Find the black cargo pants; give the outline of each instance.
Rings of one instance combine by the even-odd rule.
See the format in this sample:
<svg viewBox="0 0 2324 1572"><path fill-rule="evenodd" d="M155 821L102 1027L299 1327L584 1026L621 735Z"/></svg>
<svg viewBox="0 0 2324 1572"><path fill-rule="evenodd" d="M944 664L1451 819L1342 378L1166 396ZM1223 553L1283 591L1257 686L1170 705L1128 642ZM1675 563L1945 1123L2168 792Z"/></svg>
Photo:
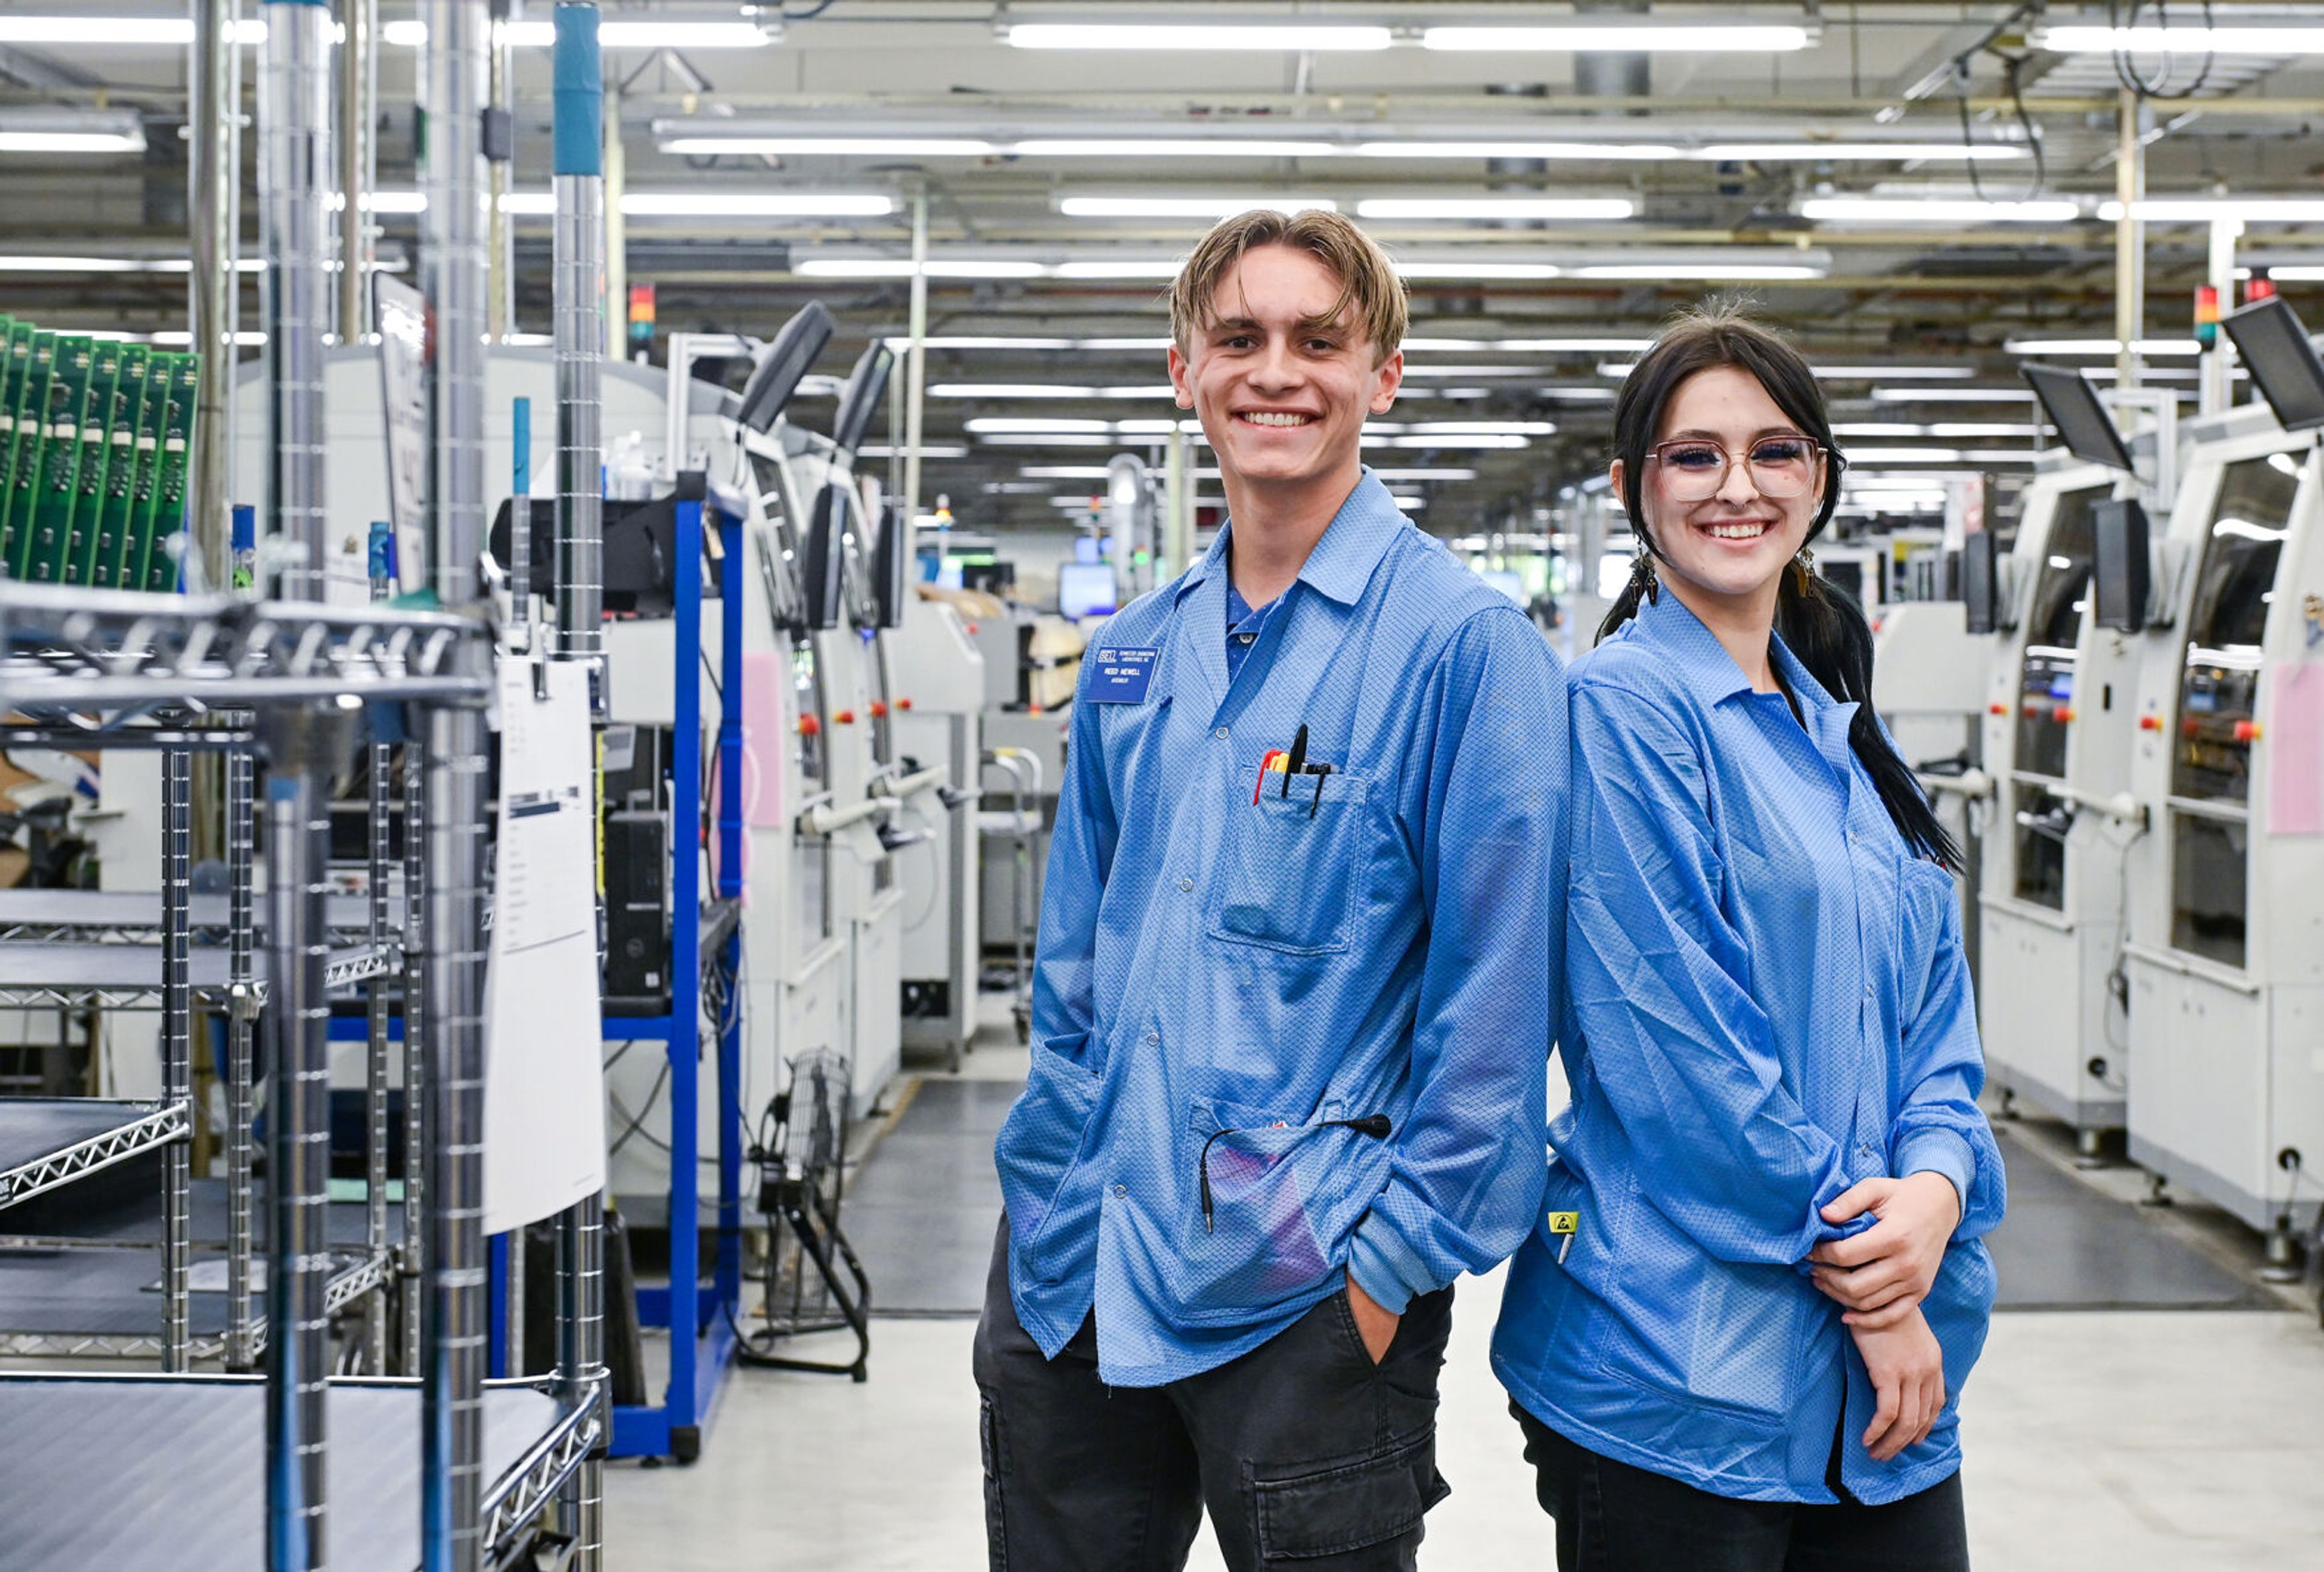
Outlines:
<svg viewBox="0 0 2324 1572"><path fill-rule="evenodd" d="M1226 1564L1237 1572L1284 1567L1304 1572L1407 1572L1416 1567L1424 1512L1449 1492L1434 1466L1434 1414L1453 1296L1451 1288L1413 1299L1384 1358L1375 1365L1360 1336L1343 1289L1266 1344L1222 1366L1157 1389L1110 1388L1098 1378L1094 1320L1088 1321L1052 1362L1019 1324L1008 1290L1005 1223L993 1258L973 1359L981 1403L988 1539L991 1572L1175 1572L1183 1567L1207 1506Z"/></svg>

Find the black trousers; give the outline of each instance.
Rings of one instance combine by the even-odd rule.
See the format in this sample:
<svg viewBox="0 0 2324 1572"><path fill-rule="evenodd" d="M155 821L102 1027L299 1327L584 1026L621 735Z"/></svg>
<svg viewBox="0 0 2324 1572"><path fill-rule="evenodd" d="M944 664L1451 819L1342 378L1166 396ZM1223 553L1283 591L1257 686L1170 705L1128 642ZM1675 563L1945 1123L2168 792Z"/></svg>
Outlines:
<svg viewBox="0 0 2324 1572"><path fill-rule="evenodd" d="M1837 1446L1826 1482L1840 1498L1834 1505L1732 1500L1586 1450L1513 1402L1511 1408L1526 1438L1525 1456L1536 1467L1537 1500L1555 1521L1559 1572L1969 1572L1963 1497L1958 1473L1923 1492L1884 1506L1858 1503L1840 1484Z"/></svg>
<svg viewBox="0 0 2324 1572"><path fill-rule="evenodd" d="M1226 1563L1237 1572L1285 1566L1304 1572L1410 1572L1423 1535L1423 1513L1449 1492L1434 1466L1437 1382L1450 1327L1451 1289L1414 1299L1385 1358L1376 1366L1361 1343L1344 1291L1333 1294L1271 1341L1225 1365L1157 1389L1110 1388L1098 1379L1093 1318L1050 1361L1019 1324L1008 1293L1005 1225L992 1262L973 1362L980 1391L990 1566L996 1572L1176 1572L1184 1566L1207 1506Z"/></svg>

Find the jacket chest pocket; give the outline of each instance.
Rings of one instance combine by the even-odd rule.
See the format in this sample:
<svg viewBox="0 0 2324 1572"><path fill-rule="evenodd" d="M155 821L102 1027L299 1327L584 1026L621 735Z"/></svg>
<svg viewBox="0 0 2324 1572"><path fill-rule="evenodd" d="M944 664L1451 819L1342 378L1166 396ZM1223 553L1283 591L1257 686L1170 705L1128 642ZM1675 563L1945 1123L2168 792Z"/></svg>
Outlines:
<svg viewBox="0 0 2324 1572"><path fill-rule="evenodd" d="M1360 772L1335 772L1326 777L1291 776L1286 797L1282 775L1268 773L1255 803L1240 793L1230 808L1222 895L1210 932L1213 938L1299 955L1333 954L1350 948L1365 848L1369 778Z"/></svg>

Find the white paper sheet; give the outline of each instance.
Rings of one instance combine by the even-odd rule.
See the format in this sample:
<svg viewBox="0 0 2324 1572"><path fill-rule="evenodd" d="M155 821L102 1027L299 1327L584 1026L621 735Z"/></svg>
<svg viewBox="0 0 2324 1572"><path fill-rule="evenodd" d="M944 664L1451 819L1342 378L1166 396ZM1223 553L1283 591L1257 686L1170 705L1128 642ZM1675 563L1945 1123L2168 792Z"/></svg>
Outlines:
<svg viewBox="0 0 2324 1572"><path fill-rule="evenodd" d="M487 980L484 1108L484 1227L491 1234L548 1217L604 1188L607 1182L600 991L595 940L595 796L586 670L577 663L549 662L547 698L535 698L535 666L528 658L508 657L502 661L499 684L502 757L495 887Z"/></svg>

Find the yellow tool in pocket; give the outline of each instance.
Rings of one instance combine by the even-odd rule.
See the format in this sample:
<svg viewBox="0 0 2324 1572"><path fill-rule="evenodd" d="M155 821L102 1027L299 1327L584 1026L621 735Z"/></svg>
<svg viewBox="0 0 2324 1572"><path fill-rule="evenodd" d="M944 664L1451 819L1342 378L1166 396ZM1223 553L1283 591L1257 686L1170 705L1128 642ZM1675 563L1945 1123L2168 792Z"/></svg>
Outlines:
<svg viewBox="0 0 2324 1572"><path fill-rule="evenodd" d="M1558 1264L1564 1264L1579 1226L1579 1213L1575 1211L1555 1211L1547 1214L1547 1221L1551 1234L1563 1235L1557 1256Z"/></svg>

